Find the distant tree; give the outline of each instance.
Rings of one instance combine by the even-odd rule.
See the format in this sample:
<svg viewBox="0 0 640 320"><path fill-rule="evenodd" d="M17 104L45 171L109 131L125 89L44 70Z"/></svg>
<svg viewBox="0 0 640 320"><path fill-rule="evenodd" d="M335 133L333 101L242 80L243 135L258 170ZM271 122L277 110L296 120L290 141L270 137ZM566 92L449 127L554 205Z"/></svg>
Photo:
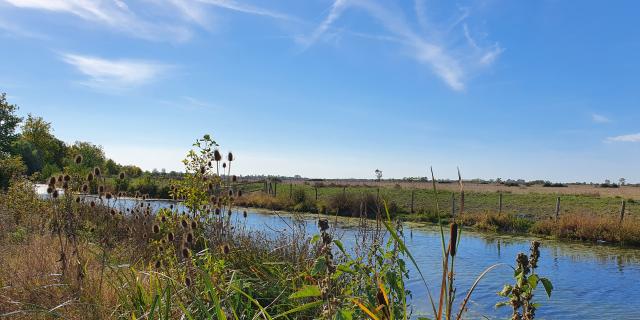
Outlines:
<svg viewBox="0 0 640 320"><path fill-rule="evenodd" d="M44 155L42 151L36 147L33 143L24 139L19 139L13 142L11 152L12 154L20 156L27 168L26 173L29 175L42 170L45 165Z"/></svg>
<svg viewBox="0 0 640 320"><path fill-rule="evenodd" d="M610 180L609 179L605 179L604 184L608 185L611 184Z"/></svg>
<svg viewBox="0 0 640 320"><path fill-rule="evenodd" d="M25 173L27 169L19 156L9 156L1 157L0 155L0 189L6 189L8 186L11 178L19 176Z"/></svg>
<svg viewBox="0 0 640 320"><path fill-rule="evenodd" d="M374 171L376 176L377 181L381 181L383 174L383 172L381 170L377 169Z"/></svg>
<svg viewBox="0 0 640 320"><path fill-rule="evenodd" d="M62 167L64 158L66 153L66 147L63 142L56 138L52 133L51 124L47 122L41 117L35 117L29 114L22 127L22 131L20 139L28 142L34 145L37 150L42 153L44 163L56 164L57 166Z"/></svg>
<svg viewBox="0 0 640 320"><path fill-rule="evenodd" d="M4 153L5 155L10 152L11 146L12 144L17 138L16 130L18 126L22 119L15 114L18 108L16 105L9 104L6 99L6 93L0 93L0 154Z"/></svg>
<svg viewBox="0 0 640 320"><path fill-rule="evenodd" d="M106 158L103 150L101 146L90 143L90 142L77 141L67 149L67 153L66 158L68 162L74 161L75 157L79 155L82 156L82 167L90 168L99 167L103 166ZM71 163L67 163L68 166Z"/></svg>
<svg viewBox="0 0 640 320"><path fill-rule="evenodd" d="M120 172L121 166L118 165L114 160L110 159L108 159L105 163L105 168L106 172L110 175L116 175Z"/></svg>
<svg viewBox="0 0 640 320"><path fill-rule="evenodd" d="M620 186L624 186L626 183L626 179L624 178L620 178L619 180L619 184Z"/></svg>

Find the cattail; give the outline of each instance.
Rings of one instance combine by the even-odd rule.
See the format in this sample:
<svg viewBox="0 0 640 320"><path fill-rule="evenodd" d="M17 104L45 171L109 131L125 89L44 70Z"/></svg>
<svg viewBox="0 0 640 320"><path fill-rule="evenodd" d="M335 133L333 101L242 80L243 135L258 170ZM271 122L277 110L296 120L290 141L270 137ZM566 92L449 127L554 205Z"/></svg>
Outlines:
<svg viewBox="0 0 640 320"><path fill-rule="evenodd" d="M83 157L82 159L82 155L76 155L75 158L75 163L77 164L81 164Z"/></svg>
<svg viewBox="0 0 640 320"><path fill-rule="evenodd" d="M83 193L87 193L89 189L89 186L87 184L83 184L82 187L82 191Z"/></svg>
<svg viewBox="0 0 640 320"><path fill-rule="evenodd" d="M160 232L160 227L156 224L154 224L152 228L153 232L154 233L156 234Z"/></svg>
<svg viewBox="0 0 640 320"><path fill-rule="evenodd" d="M458 230L458 226L457 223L453 222L450 226L450 235L449 248L449 252L452 257L455 257L456 253L457 243Z"/></svg>
<svg viewBox="0 0 640 320"><path fill-rule="evenodd" d="M66 181L67 182L71 180L71 179L70 175L67 174L63 176L63 181Z"/></svg>
<svg viewBox="0 0 640 320"><path fill-rule="evenodd" d="M50 177L49 181L49 185L55 185L56 183L56 178L54 177Z"/></svg>
<svg viewBox="0 0 640 320"><path fill-rule="evenodd" d="M58 190L56 189L54 189L52 193L52 197L54 198L58 198L59 194Z"/></svg>
<svg viewBox="0 0 640 320"><path fill-rule="evenodd" d="M53 193L54 189L53 187L49 186L47 189L47 193L49 194Z"/></svg>
<svg viewBox="0 0 640 320"><path fill-rule="evenodd" d="M172 233L174 232L169 232L167 235L167 239L169 242L173 242L175 238L174 234Z"/></svg>
<svg viewBox="0 0 640 320"><path fill-rule="evenodd" d="M230 252L230 247L226 244L225 243L222 247L222 252L225 254L229 254Z"/></svg>
<svg viewBox="0 0 640 320"><path fill-rule="evenodd" d="M189 232L188 234L187 232L186 238L186 242L190 244L193 243L193 233Z"/></svg>
<svg viewBox="0 0 640 320"><path fill-rule="evenodd" d="M214 152L214 160L217 162L221 161L222 157L221 154L218 149L215 149Z"/></svg>
<svg viewBox="0 0 640 320"><path fill-rule="evenodd" d="M94 178L94 177L93 173L89 172L91 173L88 173L87 177L87 181L91 182Z"/></svg>
<svg viewBox="0 0 640 320"><path fill-rule="evenodd" d="M125 178L125 172L120 172L119 175L119 179L122 180Z"/></svg>
<svg viewBox="0 0 640 320"><path fill-rule="evenodd" d="M100 168L96 167L94 169L94 174L96 177L100 177L101 176L101 172Z"/></svg>
<svg viewBox="0 0 640 320"><path fill-rule="evenodd" d="M184 247L182 249L182 254L183 258L189 258L190 256L190 250L188 248Z"/></svg>

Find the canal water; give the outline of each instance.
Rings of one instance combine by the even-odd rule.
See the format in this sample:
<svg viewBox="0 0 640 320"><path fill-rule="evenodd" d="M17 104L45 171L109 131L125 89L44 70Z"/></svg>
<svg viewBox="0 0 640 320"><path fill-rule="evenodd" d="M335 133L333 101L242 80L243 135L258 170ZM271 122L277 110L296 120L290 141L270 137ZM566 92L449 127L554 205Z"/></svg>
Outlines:
<svg viewBox="0 0 640 320"><path fill-rule="evenodd" d="M543 319L640 319L640 250L606 245L541 240L542 244L538 273L552 281L554 289L550 300L540 285L534 297L540 304L536 318ZM515 257L520 252L529 253L529 244L533 237L505 236L473 232L465 230L462 234L456 260L456 283L458 296L454 305L458 306L477 276L486 268L497 263L515 264ZM436 290L441 272L441 258L440 235L437 227L407 223L404 230L405 241L432 290ZM495 308L495 304L503 299L496 294L505 283L513 283L513 270L505 266L496 269L487 275L476 289L469 304L465 319L509 319L509 307ZM247 220L242 219L240 214L233 215L247 228L274 233L287 232L294 219L302 219L308 234L317 234L317 215L294 215L280 212L276 214L261 210L245 209L249 212ZM426 289L413 265L406 259L410 272L410 277L407 281L407 286L412 292L413 318L431 315ZM332 219L337 235L347 247L353 246L357 232L357 220L349 218ZM169 206L172 202L160 201L150 201L153 209ZM127 199L119 199L117 206L130 207L135 202Z"/></svg>

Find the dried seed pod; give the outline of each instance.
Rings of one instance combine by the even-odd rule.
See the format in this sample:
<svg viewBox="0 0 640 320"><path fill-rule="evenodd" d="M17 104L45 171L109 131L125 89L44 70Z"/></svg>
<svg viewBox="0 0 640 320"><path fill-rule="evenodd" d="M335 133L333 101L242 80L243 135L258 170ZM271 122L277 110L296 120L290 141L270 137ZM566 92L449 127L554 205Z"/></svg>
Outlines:
<svg viewBox="0 0 640 320"><path fill-rule="evenodd" d="M76 155L75 158L75 160L74 160L76 164L81 164L81 163L83 159L82 155Z"/></svg>
<svg viewBox="0 0 640 320"><path fill-rule="evenodd" d="M155 224L154 224L152 228L153 232L153 233L158 234L160 232L160 228L159 225Z"/></svg>
<svg viewBox="0 0 640 320"><path fill-rule="evenodd" d="M214 160L218 162L221 161L222 157L220 151L217 149L215 149L214 152Z"/></svg>
<svg viewBox="0 0 640 320"><path fill-rule="evenodd" d="M228 161L231 162L234 160L234 157L232 152L229 152L227 158Z"/></svg>
<svg viewBox="0 0 640 320"><path fill-rule="evenodd" d="M49 186L47 189L47 193L49 194L53 193L54 189L53 187Z"/></svg>
<svg viewBox="0 0 640 320"><path fill-rule="evenodd" d="M71 179L70 175L67 174L63 176L63 181L67 182L71 180Z"/></svg>
<svg viewBox="0 0 640 320"><path fill-rule="evenodd" d="M87 174L87 176L86 180L90 182L93 181L94 177L93 172L92 174L91 172Z"/></svg>
<svg viewBox="0 0 640 320"><path fill-rule="evenodd" d="M193 233L189 232L189 234L188 232L185 238L185 241L190 244L192 244L194 239Z"/></svg>
<svg viewBox="0 0 640 320"><path fill-rule="evenodd" d="M106 199L108 200L112 199L113 195L109 192L108 191L105 195Z"/></svg>
<svg viewBox="0 0 640 320"><path fill-rule="evenodd" d="M181 226L186 229L188 227L188 223L186 219L183 218L181 221Z"/></svg>
<svg viewBox="0 0 640 320"><path fill-rule="evenodd" d="M248 214L246 210L244 211L243 212L243 217L246 218L247 218Z"/></svg>
<svg viewBox="0 0 640 320"><path fill-rule="evenodd" d="M75 198L75 202L78 203L82 202L81 201L81 199L79 196Z"/></svg>
<svg viewBox="0 0 640 320"><path fill-rule="evenodd" d="M191 278L189 277L185 277L185 286L190 287L192 283Z"/></svg>
<svg viewBox="0 0 640 320"><path fill-rule="evenodd" d="M169 242L173 242L175 238L175 237L173 232L169 232L167 235L167 239Z"/></svg>
<svg viewBox="0 0 640 320"><path fill-rule="evenodd" d="M49 184L51 186L56 184L56 178L54 177L50 177L48 185Z"/></svg>
<svg viewBox="0 0 640 320"><path fill-rule="evenodd" d="M56 198L58 198L59 194L58 190L56 189L54 189L52 193L52 197L55 199Z"/></svg>
<svg viewBox="0 0 640 320"><path fill-rule="evenodd" d="M96 177L100 177L101 175L101 169L97 167L95 167L94 170L94 174Z"/></svg>
<svg viewBox="0 0 640 320"><path fill-rule="evenodd" d="M82 191L83 193L87 193L89 190L89 185L85 184L83 184L82 187Z"/></svg>
<svg viewBox="0 0 640 320"><path fill-rule="evenodd" d="M184 247L182 249L182 254L183 258L189 258L191 254L190 250L188 248Z"/></svg>
<svg viewBox="0 0 640 320"><path fill-rule="evenodd" d="M95 201L91 201L90 204L90 205L93 209L96 205Z"/></svg>
<svg viewBox="0 0 640 320"><path fill-rule="evenodd" d="M222 252L225 254L229 254L230 252L230 247L226 244L225 243L222 247Z"/></svg>
<svg viewBox="0 0 640 320"><path fill-rule="evenodd" d="M120 172L119 175L119 179L122 180L125 178L125 172Z"/></svg>
<svg viewBox="0 0 640 320"><path fill-rule="evenodd" d="M453 222L450 226L450 231L449 252L452 257L456 256L457 242L458 231L458 227L457 223Z"/></svg>
<svg viewBox="0 0 640 320"><path fill-rule="evenodd" d="M192 220L191 223L191 229L194 230L197 228L197 222L194 220Z"/></svg>

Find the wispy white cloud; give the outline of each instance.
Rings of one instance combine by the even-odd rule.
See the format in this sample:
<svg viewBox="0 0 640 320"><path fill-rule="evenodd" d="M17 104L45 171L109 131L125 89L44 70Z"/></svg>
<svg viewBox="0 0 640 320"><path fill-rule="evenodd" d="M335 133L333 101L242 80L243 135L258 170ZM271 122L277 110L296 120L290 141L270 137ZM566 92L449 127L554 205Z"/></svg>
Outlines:
<svg viewBox="0 0 640 320"><path fill-rule="evenodd" d="M180 42L191 38L191 30L186 26L174 22L160 21L152 22L142 18L120 0L98 0L94 1L84 0L0 0L18 8L37 10L68 14L75 16L90 23L104 26L108 28L127 33L135 37L151 40ZM177 0L162 3L162 5L170 5L178 8L183 13L187 10L192 13L196 11L192 8L183 6L183 1ZM192 16L191 19L202 19L202 16Z"/></svg>
<svg viewBox="0 0 640 320"><path fill-rule="evenodd" d="M640 132L635 134L620 135L618 136L609 137L605 140L608 142L640 142Z"/></svg>
<svg viewBox="0 0 640 320"><path fill-rule="evenodd" d="M497 43L488 48L480 47L472 37L466 24L464 24L464 33L472 49L467 52L450 48L443 42L435 40L456 28L469 16L469 11L466 7L461 9L462 14L457 16L441 30L433 30L435 25L428 20L425 10L425 4L419 0L415 1L414 6L419 24L425 29L431 29L430 34L425 35L421 32L417 31L408 23L407 19L401 11L373 0L335 0L327 16L313 31L310 35L300 41L307 47L313 45L326 33L348 8L354 8L361 9L383 26L386 30L399 39L404 48L409 50L410 56L418 62L427 66L451 88L457 91L465 90L465 82L468 75L468 70L475 66L487 66L493 63L504 50Z"/></svg>
<svg viewBox="0 0 640 320"><path fill-rule="evenodd" d="M592 113L591 116L592 121L595 123L609 123L612 121L607 117L605 116L600 114Z"/></svg>
<svg viewBox="0 0 640 320"><path fill-rule="evenodd" d="M147 61L122 59L118 60L111 60L97 57L74 54L62 54L63 61L74 67L81 73L88 78L81 83L86 85L99 88L114 89L123 89L146 84L156 79L164 74L171 66L154 62Z"/></svg>
<svg viewBox="0 0 640 320"><path fill-rule="evenodd" d="M279 12L255 6L250 4L242 3L236 1L230 0L197 0L197 1L218 7L234 11L255 15L264 16L276 19L289 20L297 20L297 19L289 15Z"/></svg>

